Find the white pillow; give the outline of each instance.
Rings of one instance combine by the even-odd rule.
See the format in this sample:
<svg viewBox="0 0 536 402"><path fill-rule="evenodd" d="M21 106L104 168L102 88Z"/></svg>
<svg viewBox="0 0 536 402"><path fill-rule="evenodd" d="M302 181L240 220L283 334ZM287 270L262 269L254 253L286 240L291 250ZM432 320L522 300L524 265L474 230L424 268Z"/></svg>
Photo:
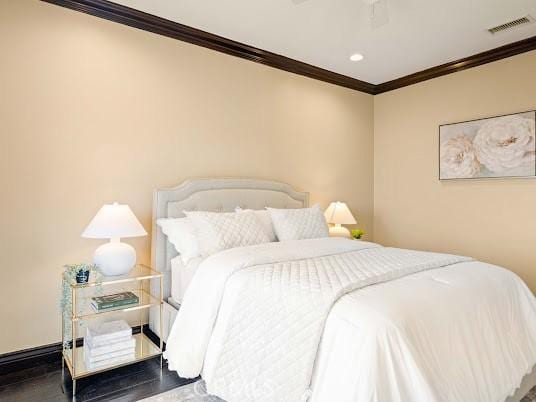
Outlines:
<svg viewBox="0 0 536 402"><path fill-rule="evenodd" d="M275 232L279 241L307 239L329 237L329 230L324 215L319 205L316 205L310 208L294 209L281 209L267 208L270 213Z"/></svg>
<svg viewBox="0 0 536 402"><path fill-rule="evenodd" d="M270 242L278 241L274 230L270 213L266 210L259 210L243 209L240 207L236 207L235 211L237 212L248 211L252 211L259 219L261 223L262 223Z"/></svg>
<svg viewBox="0 0 536 402"><path fill-rule="evenodd" d="M200 256L198 241L196 235L196 228L190 219L186 218L162 218L157 220L157 225L161 227L162 231L173 245L178 253L179 253L184 264L186 264L192 259Z"/></svg>
<svg viewBox="0 0 536 402"><path fill-rule="evenodd" d="M195 227L198 241L200 254L203 256L207 256L222 250L231 248L266 243L270 241L263 226L258 217L251 211L247 211L227 213L222 213L198 211L183 211L187 216L191 220Z"/></svg>

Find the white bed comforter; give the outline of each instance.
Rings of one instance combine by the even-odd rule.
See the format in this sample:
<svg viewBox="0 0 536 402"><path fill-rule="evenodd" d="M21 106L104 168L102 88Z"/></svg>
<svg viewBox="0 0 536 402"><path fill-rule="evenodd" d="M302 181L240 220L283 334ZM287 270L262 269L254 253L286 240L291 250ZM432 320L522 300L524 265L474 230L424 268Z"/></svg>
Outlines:
<svg viewBox="0 0 536 402"><path fill-rule="evenodd" d="M166 355L170 368L185 377L196 377L202 370L209 392L229 401L300 401L309 397L314 401L489 402L502 401L515 390L522 378L536 361L536 350L532 343L536 336L536 307L533 296L515 275L505 270L456 256L386 248L371 243L346 241L339 239L318 239L263 245L230 250L214 255L202 263L188 290L168 340Z"/></svg>

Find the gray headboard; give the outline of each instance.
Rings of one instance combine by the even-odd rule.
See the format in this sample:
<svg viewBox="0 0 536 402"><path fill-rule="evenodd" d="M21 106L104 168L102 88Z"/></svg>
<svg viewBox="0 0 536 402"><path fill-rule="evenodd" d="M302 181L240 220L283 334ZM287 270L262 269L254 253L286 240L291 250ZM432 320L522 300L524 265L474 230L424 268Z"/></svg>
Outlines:
<svg viewBox="0 0 536 402"><path fill-rule="evenodd" d="M300 208L308 206L309 198L308 193L294 191L288 184L273 181L239 178L209 178L187 180L177 187L155 190L153 206L152 241L152 267L159 271L168 271L170 267L170 260L177 255L176 251L156 224L158 218L175 218L184 217L183 210L199 210L223 212L232 212L238 206L251 209L262 209L266 207L283 208ZM169 296L169 283L166 283L165 296Z"/></svg>

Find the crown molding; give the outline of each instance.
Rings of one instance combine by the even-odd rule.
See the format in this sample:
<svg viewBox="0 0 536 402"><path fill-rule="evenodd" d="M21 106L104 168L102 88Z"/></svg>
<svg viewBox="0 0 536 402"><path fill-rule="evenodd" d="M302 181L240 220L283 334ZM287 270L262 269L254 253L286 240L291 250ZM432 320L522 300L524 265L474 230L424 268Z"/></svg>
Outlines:
<svg viewBox="0 0 536 402"><path fill-rule="evenodd" d="M370 94L374 93L375 85L289 58L197 29L188 26L105 0L41 0L47 2L116 22L154 33L183 41L269 66L318 80Z"/></svg>
<svg viewBox="0 0 536 402"><path fill-rule="evenodd" d="M150 14L105 0L41 0L48 3L54 4L119 23L207 48L279 69L347 88L374 95L383 93L421 82L534 50L536 50L536 36L490 50L471 56L376 85L337 73L261 49L238 42Z"/></svg>
<svg viewBox="0 0 536 402"><path fill-rule="evenodd" d="M379 94L397 89L442 76L468 69L530 51L536 50L536 35L529 38L493 49L484 52L428 69L377 85L375 87L375 94Z"/></svg>

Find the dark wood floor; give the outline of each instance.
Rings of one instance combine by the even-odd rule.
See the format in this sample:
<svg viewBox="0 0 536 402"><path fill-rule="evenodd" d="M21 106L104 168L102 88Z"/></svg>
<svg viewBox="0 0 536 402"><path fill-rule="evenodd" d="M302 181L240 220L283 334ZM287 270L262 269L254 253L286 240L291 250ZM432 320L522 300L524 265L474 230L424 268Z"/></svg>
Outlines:
<svg viewBox="0 0 536 402"><path fill-rule="evenodd" d="M0 401L5 402L11 401L24 402L28 401L37 402L60 401L112 401L121 402L134 401L166 391L193 381L179 378L176 372L169 371L165 365L161 373L160 366L160 357L77 380L77 395L75 399L70 398L72 390L70 377L66 368L64 382L62 378L61 360L58 354L46 359L41 359L33 364L29 364L24 368L0 374Z"/></svg>

